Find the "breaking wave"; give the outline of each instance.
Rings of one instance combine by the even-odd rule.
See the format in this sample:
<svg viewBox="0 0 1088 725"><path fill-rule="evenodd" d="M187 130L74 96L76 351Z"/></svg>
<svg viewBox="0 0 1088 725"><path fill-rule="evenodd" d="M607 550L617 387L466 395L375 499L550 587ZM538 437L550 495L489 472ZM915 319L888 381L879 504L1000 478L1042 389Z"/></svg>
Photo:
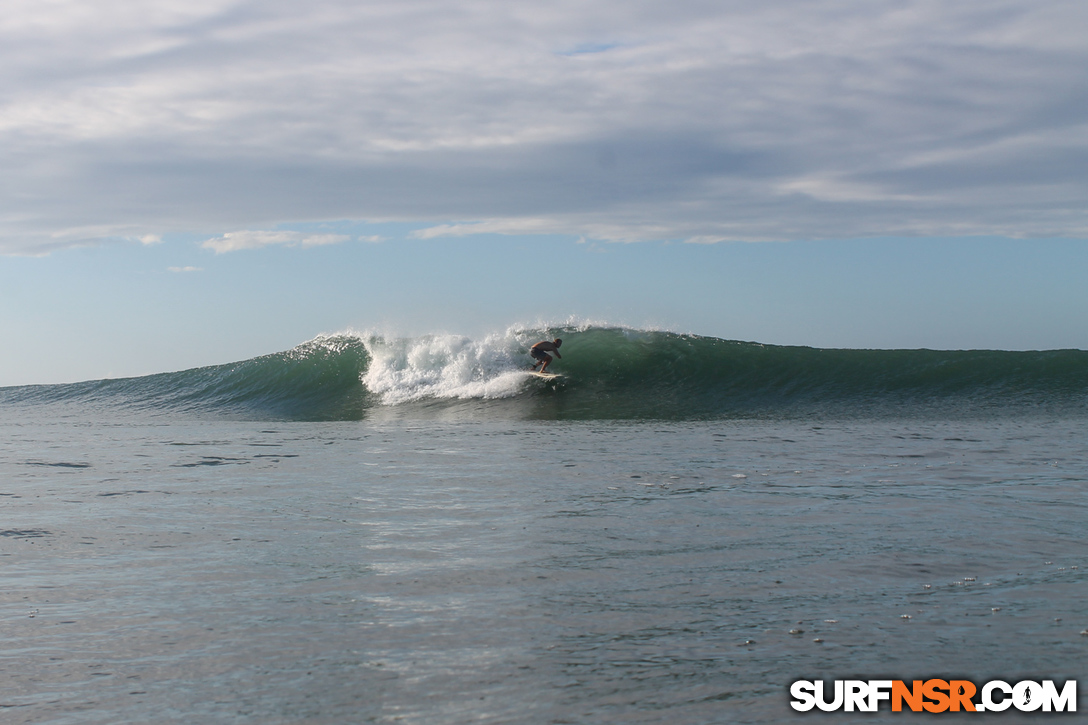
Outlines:
<svg viewBox="0 0 1088 725"><path fill-rule="evenodd" d="M774 415L970 414L1036 411L1082 414L1088 402L1088 352L1076 350L1032 351L841 350L768 345L659 331L602 326L568 326L539 329L514 328L479 339L441 334L409 338L350 333L318 337L291 350L235 363L134 378L0 389L0 405L66 404L252 419L307 420L351 420L381 415L435 412L584 420L637 418L688 419ZM562 358L551 365L562 378L548 382L529 376L528 346L537 340L563 337Z"/></svg>

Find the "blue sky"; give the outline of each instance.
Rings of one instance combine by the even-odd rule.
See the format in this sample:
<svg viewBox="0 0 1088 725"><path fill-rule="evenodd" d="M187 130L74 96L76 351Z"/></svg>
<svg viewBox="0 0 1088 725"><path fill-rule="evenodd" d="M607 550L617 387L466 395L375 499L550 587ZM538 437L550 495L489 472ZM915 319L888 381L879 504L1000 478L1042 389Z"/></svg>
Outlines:
<svg viewBox="0 0 1088 725"><path fill-rule="evenodd" d="M1088 4L1060 1L810 0L806 2L513 2L194 0L185 3L142 0L13 0L0 27L0 346L0 385L141 374L240 359L293 346L324 331L379 329L399 334L445 331L474 335L514 325L575 318L777 343L859 347L1026 348L1088 347L1083 275L1088 222L1088 93L1083 82Z"/></svg>

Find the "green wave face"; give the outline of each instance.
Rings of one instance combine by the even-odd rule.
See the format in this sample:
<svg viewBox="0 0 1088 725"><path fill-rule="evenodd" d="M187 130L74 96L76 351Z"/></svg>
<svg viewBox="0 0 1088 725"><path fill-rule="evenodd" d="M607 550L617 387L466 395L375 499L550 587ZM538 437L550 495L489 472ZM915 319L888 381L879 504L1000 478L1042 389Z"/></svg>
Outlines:
<svg viewBox="0 0 1088 725"><path fill-rule="evenodd" d="M288 351L259 357L240 362L135 378L94 381L66 385L32 386L0 390L0 401L16 404L74 404L92 408L120 408L166 413L184 413L246 419L335 420L359 418L362 411L369 405L368 396L359 379L368 361L364 342L357 337L340 335L312 340Z"/></svg>
<svg viewBox="0 0 1088 725"><path fill-rule="evenodd" d="M306 420L349 420L385 415L457 415L557 419L702 419L715 417L1006 413L1032 411L1081 415L1088 404L1088 352L1074 350L1031 352L895 350L837 350L777 346L614 327L564 328L530 330L513 329L478 340L446 334L392 340L374 335L340 335L318 338L290 350L237 363L143 377L51 386L0 389L0 402L16 405L71 404L253 419ZM526 374L531 363L526 350L534 341L562 337L561 356L549 368L563 377L545 382Z"/></svg>
<svg viewBox="0 0 1088 725"><path fill-rule="evenodd" d="M913 411L980 411L1043 406L1066 411L1084 410L1088 397L1088 351L1005 352L1001 351L845 350L776 346L662 332L646 332L609 328L590 330L563 344L565 366L554 368L570 374L567 397L561 399L565 412L580 417L638 417L689 418L762 414L901 414Z"/></svg>

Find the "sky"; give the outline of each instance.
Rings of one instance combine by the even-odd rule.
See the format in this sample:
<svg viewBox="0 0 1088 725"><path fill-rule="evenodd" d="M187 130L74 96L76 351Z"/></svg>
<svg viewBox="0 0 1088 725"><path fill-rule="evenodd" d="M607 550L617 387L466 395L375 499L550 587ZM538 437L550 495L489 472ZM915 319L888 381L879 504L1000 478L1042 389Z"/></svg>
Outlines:
<svg viewBox="0 0 1088 725"><path fill-rule="evenodd" d="M1088 83L1088 5L1081 0L896 0L449 1L265 0L8 0L0 30L0 386L146 374L236 360L292 347L318 334L346 330L479 335L517 325L583 321L650 327L771 343L829 347L1088 348Z"/></svg>

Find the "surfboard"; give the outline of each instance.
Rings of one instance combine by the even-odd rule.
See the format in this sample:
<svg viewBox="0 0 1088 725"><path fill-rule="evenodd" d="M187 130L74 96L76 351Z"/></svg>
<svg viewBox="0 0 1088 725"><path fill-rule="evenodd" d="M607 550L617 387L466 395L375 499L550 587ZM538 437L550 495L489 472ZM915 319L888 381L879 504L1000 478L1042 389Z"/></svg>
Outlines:
<svg viewBox="0 0 1088 725"><path fill-rule="evenodd" d="M549 373L536 371L530 371L527 373L531 376L539 378L545 380L553 380L562 377L561 375L553 373Z"/></svg>

